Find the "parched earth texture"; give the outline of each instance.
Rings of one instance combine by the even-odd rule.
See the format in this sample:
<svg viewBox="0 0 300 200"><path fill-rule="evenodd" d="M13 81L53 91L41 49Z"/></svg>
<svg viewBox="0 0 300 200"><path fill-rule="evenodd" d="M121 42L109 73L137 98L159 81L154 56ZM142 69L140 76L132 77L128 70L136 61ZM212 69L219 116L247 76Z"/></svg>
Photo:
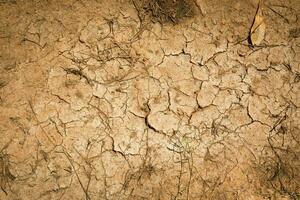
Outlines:
<svg viewBox="0 0 300 200"><path fill-rule="evenodd" d="M260 3L266 26L264 39L260 45L250 46L247 40L259 2L252 0L195 0L196 14L173 23L151 19L151 14L131 0L0 0L0 200L7 200L199 200L234 200L300 200L300 18L300 0L265 0Z"/></svg>

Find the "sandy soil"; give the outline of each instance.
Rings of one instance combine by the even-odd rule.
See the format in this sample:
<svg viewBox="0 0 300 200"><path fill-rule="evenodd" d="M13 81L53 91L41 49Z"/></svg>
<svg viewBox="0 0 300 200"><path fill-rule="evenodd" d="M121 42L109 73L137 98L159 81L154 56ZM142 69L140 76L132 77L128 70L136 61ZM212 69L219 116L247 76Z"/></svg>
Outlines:
<svg viewBox="0 0 300 200"><path fill-rule="evenodd" d="M94 200L207 200L264 200L300 200L300 11L300 0L266 0L259 4L266 28L260 45L249 45L248 37L259 3L254 0L194 0L191 13L185 4L175 5L186 10L166 9L169 15L161 17L162 10L149 10L140 0L0 0L0 199L27 200L75 200L79 199Z"/></svg>

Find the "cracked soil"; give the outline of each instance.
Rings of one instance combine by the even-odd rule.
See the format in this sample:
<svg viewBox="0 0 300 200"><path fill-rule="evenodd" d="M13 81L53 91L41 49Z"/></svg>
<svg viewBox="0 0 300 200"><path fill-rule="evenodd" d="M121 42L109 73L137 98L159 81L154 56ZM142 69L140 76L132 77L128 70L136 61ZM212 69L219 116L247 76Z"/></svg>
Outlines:
<svg viewBox="0 0 300 200"><path fill-rule="evenodd" d="M292 0L173 0L0 0L0 200L7 200L219 200L300 200L300 0ZM248 34L262 24L253 37Z"/></svg>

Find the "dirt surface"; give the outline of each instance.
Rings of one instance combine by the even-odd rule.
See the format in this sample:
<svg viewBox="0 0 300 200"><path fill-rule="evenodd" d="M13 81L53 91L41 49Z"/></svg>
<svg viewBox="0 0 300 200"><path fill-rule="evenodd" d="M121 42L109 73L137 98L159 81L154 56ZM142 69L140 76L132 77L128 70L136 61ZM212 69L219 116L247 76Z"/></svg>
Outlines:
<svg viewBox="0 0 300 200"><path fill-rule="evenodd" d="M300 0L266 0L261 2L245 0L229 0L161 1L154 2L131 0L0 0L0 199L31 200L68 199L105 200L209 200L235 199L242 200L300 200L300 6ZM249 37L256 29L262 22L257 36ZM260 16L256 17L258 6Z"/></svg>

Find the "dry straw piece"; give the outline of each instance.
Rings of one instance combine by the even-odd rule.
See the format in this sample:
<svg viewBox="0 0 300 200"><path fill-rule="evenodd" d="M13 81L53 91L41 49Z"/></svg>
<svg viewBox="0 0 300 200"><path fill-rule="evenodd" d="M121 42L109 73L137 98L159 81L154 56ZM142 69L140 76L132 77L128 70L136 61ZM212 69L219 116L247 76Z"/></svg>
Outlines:
<svg viewBox="0 0 300 200"><path fill-rule="evenodd" d="M266 25L264 20L263 15L261 8L261 2L259 2L254 20L250 30L249 37L249 43L256 46L261 44L265 37L266 29Z"/></svg>

